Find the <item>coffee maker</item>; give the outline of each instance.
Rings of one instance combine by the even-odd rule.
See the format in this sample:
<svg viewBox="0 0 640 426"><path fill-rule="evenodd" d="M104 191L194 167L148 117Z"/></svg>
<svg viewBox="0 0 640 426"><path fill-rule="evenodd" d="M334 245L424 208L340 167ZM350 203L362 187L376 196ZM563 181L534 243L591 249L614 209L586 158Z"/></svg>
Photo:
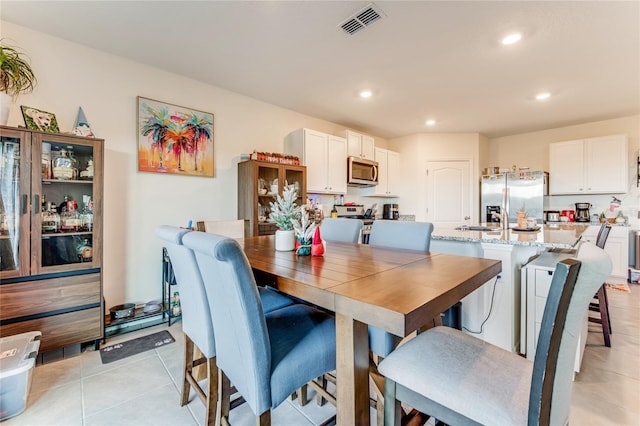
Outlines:
<svg viewBox="0 0 640 426"><path fill-rule="evenodd" d="M397 220L399 219L399 215L398 204L384 204L383 207L383 214L382 218L384 219Z"/></svg>
<svg viewBox="0 0 640 426"><path fill-rule="evenodd" d="M578 222L590 222L590 215L589 210L591 206L590 203L575 203L576 210L575 213L575 221Z"/></svg>

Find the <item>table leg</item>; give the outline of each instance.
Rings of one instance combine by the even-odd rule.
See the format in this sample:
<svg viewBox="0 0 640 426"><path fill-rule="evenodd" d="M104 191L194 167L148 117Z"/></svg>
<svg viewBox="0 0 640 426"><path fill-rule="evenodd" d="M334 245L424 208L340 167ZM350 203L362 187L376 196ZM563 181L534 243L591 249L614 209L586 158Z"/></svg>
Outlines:
<svg viewBox="0 0 640 426"><path fill-rule="evenodd" d="M368 376L369 370L369 356L368 331L367 324L357 321L347 315L336 313L336 360L337 382L337 424L342 426L357 425L370 425Z"/></svg>

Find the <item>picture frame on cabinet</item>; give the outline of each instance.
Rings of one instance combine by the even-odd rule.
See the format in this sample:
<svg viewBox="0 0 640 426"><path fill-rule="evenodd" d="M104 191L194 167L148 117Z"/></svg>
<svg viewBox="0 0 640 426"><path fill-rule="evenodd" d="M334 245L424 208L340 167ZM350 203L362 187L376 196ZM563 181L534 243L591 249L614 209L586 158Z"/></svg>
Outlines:
<svg viewBox="0 0 640 426"><path fill-rule="evenodd" d="M20 106L25 123L25 124L28 129L54 133L60 133L60 132L55 114L42 110L24 105Z"/></svg>
<svg viewBox="0 0 640 426"><path fill-rule="evenodd" d="M137 103L138 171L193 176L214 177L214 114L138 96Z"/></svg>

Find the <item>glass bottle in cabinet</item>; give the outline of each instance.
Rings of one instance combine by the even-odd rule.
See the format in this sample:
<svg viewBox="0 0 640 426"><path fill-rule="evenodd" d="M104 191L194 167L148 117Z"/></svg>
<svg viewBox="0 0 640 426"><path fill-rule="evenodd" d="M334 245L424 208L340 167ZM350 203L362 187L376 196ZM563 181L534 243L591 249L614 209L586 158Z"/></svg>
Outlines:
<svg viewBox="0 0 640 426"><path fill-rule="evenodd" d="M55 179L66 180L73 179L74 175L74 162L70 156L68 150L63 148L53 161L53 178Z"/></svg>

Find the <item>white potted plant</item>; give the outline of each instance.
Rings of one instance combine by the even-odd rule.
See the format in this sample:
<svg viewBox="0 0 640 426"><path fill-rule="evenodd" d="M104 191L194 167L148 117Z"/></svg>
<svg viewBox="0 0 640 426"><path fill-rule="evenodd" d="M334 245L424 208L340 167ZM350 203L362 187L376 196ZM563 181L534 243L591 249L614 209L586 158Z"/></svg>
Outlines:
<svg viewBox="0 0 640 426"><path fill-rule="evenodd" d="M271 211L269 215L270 220L274 222L278 228L275 235L275 249L278 251L291 251L295 249L295 241L294 224L299 221L301 213L300 207L296 205L295 201L297 197L296 190L285 185L282 196L277 195L275 202L270 202Z"/></svg>
<svg viewBox="0 0 640 426"><path fill-rule="evenodd" d="M7 122L11 106L19 94L32 92L36 85L37 81L29 63L16 48L6 45L4 41L0 39L0 102L2 106L0 109L0 124L6 124Z"/></svg>

